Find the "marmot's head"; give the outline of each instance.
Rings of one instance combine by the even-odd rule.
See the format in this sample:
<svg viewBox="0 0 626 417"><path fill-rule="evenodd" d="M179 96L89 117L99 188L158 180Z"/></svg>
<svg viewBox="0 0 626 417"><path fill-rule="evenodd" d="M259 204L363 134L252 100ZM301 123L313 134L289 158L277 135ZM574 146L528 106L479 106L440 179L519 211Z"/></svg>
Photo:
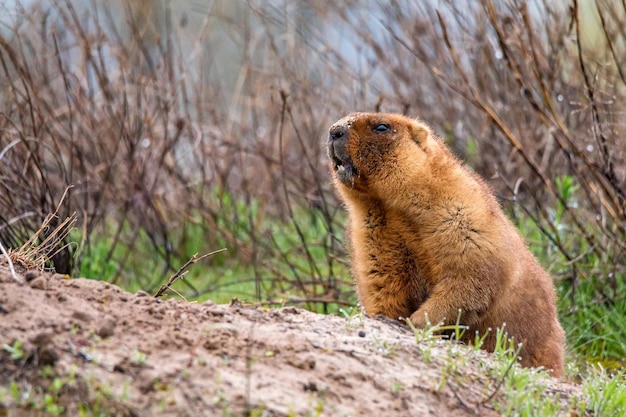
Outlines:
<svg viewBox="0 0 626 417"><path fill-rule="evenodd" d="M375 193L382 188L394 188L408 173L413 174L415 167L423 163L431 146L429 137L430 131L428 127L417 121L398 114L370 113L354 113L336 122L329 130L328 149L331 171L340 184L349 189L366 193Z"/></svg>

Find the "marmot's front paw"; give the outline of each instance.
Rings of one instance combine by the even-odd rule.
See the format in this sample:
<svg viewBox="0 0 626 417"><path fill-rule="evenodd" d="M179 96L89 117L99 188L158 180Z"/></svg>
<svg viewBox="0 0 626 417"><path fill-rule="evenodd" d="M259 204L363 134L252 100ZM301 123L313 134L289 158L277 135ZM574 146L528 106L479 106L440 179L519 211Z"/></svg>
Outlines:
<svg viewBox="0 0 626 417"><path fill-rule="evenodd" d="M417 328L424 329L432 325L428 317L428 313L421 310L418 310L411 315L410 320L413 325Z"/></svg>

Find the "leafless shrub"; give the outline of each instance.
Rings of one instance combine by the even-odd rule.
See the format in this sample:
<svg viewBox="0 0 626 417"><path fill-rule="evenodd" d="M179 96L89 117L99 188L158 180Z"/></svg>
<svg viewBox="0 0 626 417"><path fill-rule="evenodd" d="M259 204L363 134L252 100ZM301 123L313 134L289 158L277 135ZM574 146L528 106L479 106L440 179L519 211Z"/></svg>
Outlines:
<svg viewBox="0 0 626 417"><path fill-rule="evenodd" d="M144 287L154 287L168 271L176 271L184 255L179 246L191 226L205 228L205 245L210 249L225 243L241 263L253 264L258 298L264 285L274 294L298 291L303 300L334 301L339 297L337 281L349 278L335 276L333 270L340 247L334 235L340 229L335 220L338 207L328 198L321 142L326 123L316 119L313 103L321 101L312 82L306 83L309 69L298 62L307 53L292 45L279 45L267 34L278 29L262 14L251 10L258 27L253 34L251 22L241 30L218 10L207 10L193 48L183 47L169 8L161 9L160 31L148 30L140 17L147 18L146 10L128 3L120 13L94 2L90 8L75 7L72 2L55 2L50 6L18 11L9 35L0 40L0 60L2 75L1 164L3 221L2 241L11 248L26 240L47 213L51 212L66 185L75 185L62 210L78 210L81 233L76 259L78 263L93 250L93 236L109 236L106 262L113 258L118 266L117 283L125 279L126 269L135 257L157 258L162 271L156 280L154 268L137 277ZM243 53L239 87L232 91L202 72L212 56L202 48L214 25L224 29ZM291 223L294 241L279 244L271 226L273 219ZM303 207L326 232L311 241L302 229L310 227ZM311 254L319 244L328 255L323 270ZM266 55L274 58L273 64L252 65ZM146 238L152 243L150 249L140 244ZM127 17L121 25L115 12Z"/></svg>
<svg viewBox="0 0 626 417"><path fill-rule="evenodd" d="M194 253L227 247L232 261L251 266L256 292L249 296L325 304L348 299L350 288L341 241L342 212L328 185L323 141L330 123L353 110L398 111L422 118L434 126L464 158L491 181L506 205L535 221L552 243L546 250L565 260L558 271L575 283L581 276L589 280L591 258L600 259L623 277L626 231L623 110L626 87L624 77L626 11L620 3L597 0L594 5L600 18L595 26L584 20L578 2L555 6L548 2L482 0L462 5L457 2L394 2L385 5L356 2L284 2L217 3L206 10L194 3L186 14L151 2L125 3L95 2L82 8L67 0L18 10L0 40L0 240L8 247L20 246L55 208L66 186L75 185L62 207L62 216L77 210L80 224L75 259L74 272L98 242L108 244L104 262L114 260L118 270L116 282L123 282L134 258L152 259L136 277L144 288L153 289ZM185 253L185 247L197 227L203 230L202 241ZM578 189L571 195L564 194L563 178L570 178ZM219 281L198 288L189 283L197 292L219 288ZM599 46L584 43L590 32Z"/></svg>

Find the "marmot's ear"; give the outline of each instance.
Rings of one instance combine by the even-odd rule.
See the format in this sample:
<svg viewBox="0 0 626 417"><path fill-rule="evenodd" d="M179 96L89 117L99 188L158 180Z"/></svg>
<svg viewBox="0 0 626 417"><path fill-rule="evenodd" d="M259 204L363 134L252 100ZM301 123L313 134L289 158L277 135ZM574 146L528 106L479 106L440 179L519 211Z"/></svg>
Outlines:
<svg viewBox="0 0 626 417"><path fill-rule="evenodd" d="M421 147L423 147L427 138L429 134L429 129L421 124L416 124L411 125L411 135L413 140Z"/></svg>

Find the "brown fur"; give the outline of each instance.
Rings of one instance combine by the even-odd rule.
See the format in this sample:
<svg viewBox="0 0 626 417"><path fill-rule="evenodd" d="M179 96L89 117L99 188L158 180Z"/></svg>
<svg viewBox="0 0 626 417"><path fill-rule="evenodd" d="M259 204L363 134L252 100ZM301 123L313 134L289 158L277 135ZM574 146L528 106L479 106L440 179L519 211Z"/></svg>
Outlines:
<svg viewBox="0 0 626 417"><path fill-rule="evenodd" d="M395 319L408 317L416 327L424 328L429 323L455 324L461 310L461 324L470 326L463 339L472 343L476 332L487 335L483 348L494 351L496 329L503 326L516 343L522 343L521 365L553 369L553 376L561 376L563 368L564 333L556 316L556 296L551 279L528 250L517 230L507 218L489 188L478 175L460 163L425 124L400 115L355 113L339 121L330 128L329 155L334 183L348 210L353 272L359 301L369 315L381 314Z"/></svg>

